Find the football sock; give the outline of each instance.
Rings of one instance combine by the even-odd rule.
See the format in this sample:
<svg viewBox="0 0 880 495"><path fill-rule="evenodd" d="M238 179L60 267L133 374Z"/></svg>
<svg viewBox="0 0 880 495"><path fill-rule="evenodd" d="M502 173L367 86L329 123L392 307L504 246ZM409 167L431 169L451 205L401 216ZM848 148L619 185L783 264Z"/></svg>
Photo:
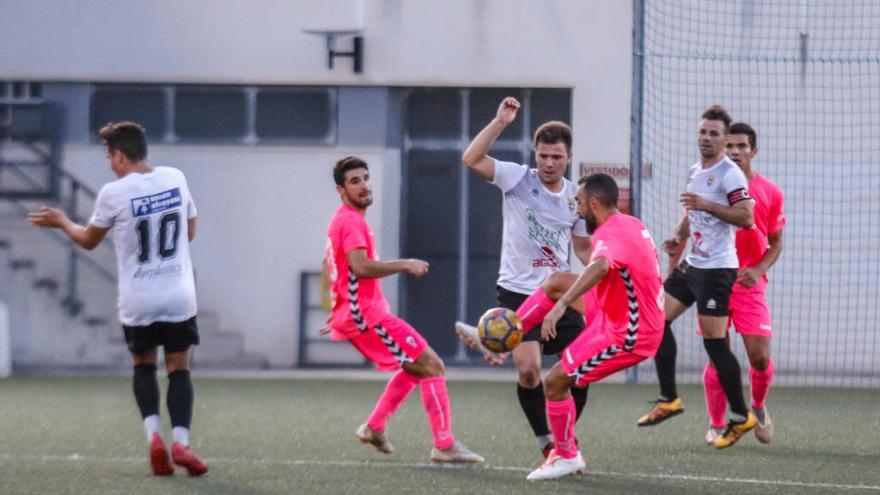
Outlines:
<svg viewBox="0 0 880 495"><path fill-rule="evenodd" d="M556 444L555 448L558 455L568 459L576 457L578 451L575 441L575 433L574 426L576 419L575 405L571 395L564 400L556 402L552 401L546 401L546 413L553 435L556 440Z"/></svg>
<svg viewBox="0 0 880 495"><path fill-rule="evenodd" d="M144 428L147 439L149 443L152 439L153 434L157 433L161 433L161 425L160 416L157 414L152 414L143 419Z"/></svg>
<svg viewBox="0 0 880 495"><path fill-rule="evenodd" d="M707 363L704 370L703 379L707 411L710 419L710 426L717 428L724 427L726 423L725 419L726 415L727 401L726 397L720 383L716 370L712 367L710 363Z"/></svg>
<svg viewBox="0 0 880 495"><path fill-rule="evenodd" d="M433 436L434 446L442 451L449 448L456 442L451 430L451 417L450 406L445 377L441 376L422 379L420 383L423 406L428 417Z"/></svg>
<svg viewBox="0 0 880 495"><path fill-rule="evenodd" d="M189 428L191 423L194 397L194 393L189 370L176 370L168 375L169 383L167 393L167 406L173 427L182 427Z"/></svg>
<svg viewBox="0 0 880 495"><path fill-rule="evenodd" d="M384 431L389 420L406 400L419 382L419 378L401 369L389 380L383 393L380 397L372 413L367 420L367 424L373 431L380 432Z"/></svg>
<svg viewBox="0 0 880 495"><path fill-rule="evenodd" d="M589 385L582 387L573 386L570 390L574 401L576 413L576 419L579 419L584 409L587 402L588 395Z"/></svg>
<svg viewBox="0 0 880 495"><path fill-rule="evenodd" d="M536 436L537 442L538 440L539 447L542 451L548 444L553 443L554 439L551 433L546 435Z"/></svg>
<svg viewBox="0 0 880 495"><path fill-rule="evenodd" d="M178 443L186 447L190 446L189 445L189 429L185 427L180 426L176 426L172 428L172 434L173 442Z"/></svg>
<svg viewBox="0 0 880 495"><path fill-rule="evenodd" d="M766 370L760 371L753 368L749 368L749 376L751 387L751 396L752 394L751 404L753 409L763 409L771 384L775 370L773 361L771 357Z"/></svg>
<svg viewBox="0 0 880 495"><path fill-rule="evenodd" d="M748 413L744 400L741 378L741 368L735 356L724 339L711 339L703 337L704 346L716 370L719 380L729 404L731 412L730 417L735 423L745 421Z"/></svg>
<svg viewBox="0 0 880 495"><path fill-rule="evenodd" d="M676 340L672 331L670 321L666 321L662 340L654 359L660 388L660 399L666 402L676 399L678 396L676 384L675 370L677 355L677 347Z"/></svg>
<svg viewBox="0 0 880 495"><path fill-rule="evenodd" d="M553 307L555 303L547 296L542 287L540 287L533 293L517 308L516 313L521 319L523 326L523 330L526 334L536 327L540 325L545 317Z"/></svg>
<svg viewBox="0 0 880 495"><path fill-rule="evenodd" d="M534 388L526 388L517 382L517 393L521 407L536 437L541 437L550 434L550 430L547 423L545 399L544 394L543 384L539 382L538 386Z"/></svg>
<svg viewBox="0 0 880 495"><path fill-rule="evenodd" d="M133 378L133 392L142 418L159 414L159 386L156 374L157 366L153 363L139 364L134 365Z"/></svg>

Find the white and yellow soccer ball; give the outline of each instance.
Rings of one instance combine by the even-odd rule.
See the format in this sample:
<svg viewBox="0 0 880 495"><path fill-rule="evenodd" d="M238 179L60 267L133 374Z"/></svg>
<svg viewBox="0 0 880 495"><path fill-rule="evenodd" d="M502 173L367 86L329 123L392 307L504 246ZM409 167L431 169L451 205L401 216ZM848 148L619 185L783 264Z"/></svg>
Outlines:
<svg viewBox="0 0 880 495"><path fill-rule="evenodd" d="M521 342L523 335L523 331L522 322L515 312L509 309L500 307L490 309L483 314L479 320L478 327L478 333L481 343L489 350L495 352L507 352L512 350Z"/></svg>

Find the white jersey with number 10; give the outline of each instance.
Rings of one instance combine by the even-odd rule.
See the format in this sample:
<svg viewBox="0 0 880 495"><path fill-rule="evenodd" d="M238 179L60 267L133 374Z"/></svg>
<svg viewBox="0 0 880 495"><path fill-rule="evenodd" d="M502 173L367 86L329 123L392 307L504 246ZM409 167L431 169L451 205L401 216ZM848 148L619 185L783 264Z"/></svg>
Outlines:
<svg viewBox="0 0 880 495"><path fill-rule="evenodd" d="M90 223L102 228L111 228L110 235L115 247L118 268L119 318L125 326L142 326L157 322L182 322L196 315L197 307L192 264L189 249L188 219L194 218L197 212L183 173L171 167L158 167L148 174L132 173L105 185L99 193Z"/></svg>

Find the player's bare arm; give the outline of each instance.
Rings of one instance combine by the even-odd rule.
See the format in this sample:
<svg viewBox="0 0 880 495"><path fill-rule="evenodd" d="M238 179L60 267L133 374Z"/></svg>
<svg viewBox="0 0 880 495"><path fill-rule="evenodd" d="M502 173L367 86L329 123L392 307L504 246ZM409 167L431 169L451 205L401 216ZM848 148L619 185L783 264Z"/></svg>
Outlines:
<svg viewBox="0 0 880 495"><path fill-rule="evenodd" d="M783 245L783 237L782 230L768 234L768 248L760 262L751 267L746 267L739 270L736 282L748 288L754 287L776 262L781 254Z"/></svg>
<svg viewBox="0 0 880 495"><path fill-rule="evenodd" d="M197 217L193 217L188 219L187 224L188 222L188 239L191 243L194 240L196 232Z"/></svg>
<svg viewBox="0 0 880 495"><path fill-rule="evenodd" d="M585 266L589 264L592 251L592 241L591 237L584 237L572 235L572 245L575 255L581 262Z"/></svg>
<svg viewBox="0 0 880 495"><path fill-rule="evenodd" d="M87 250L92 250L98 246L110 229L108 228L101 228L91 224L84 227L71 221L62 211L56 208L51 208L47 206L42 206L40 210L36 212L29 213L28 219L30 223L36 226L47 228L60 228L74 243Z"/></svg>
<svg viewBox="0 0 880 495"><path fill-rule="evenodd" d="M748 229L752 227L754 222L754 217L753 213L754 205L753 201L740 201L730 206L728 206L710 201L696 193L689 192L681 193L680 201L685 208L696 211L704 211L727 223L734 225L741 228Z"/></svg>
<svg viewBox="0 0 880 495"><path fill-rule="evenodd" d="M593 287L607 274L610 268L610 263L607 257L602 256L592 260L565 293L557 300L552 309L547 315L543 321L541 329L541 336L544 341L557 337L556 324L561 319L565 312L567 307Z"/></svg>
<svg viewBox="0 0 880 495"><path fill-rule="evenodd" d="M681 250L690 235L689 220L687 215L685 212L676 225L670 238L663 241L663 251L671 257L675 256L675 253Z"/></svg>
<svg viewBox="0 0 880 495"><path fill-rule="evenodd" d="M415 259L403 259L383 261L372 260L367 255L365 249L355 249L346 254L348 259L349 265L356 276L366 278L380 278L399 273L406 273L417 277L421 277L427 273L429 268L429 264L423 260Z"/></svg>
<svg viewBox="0 0 880 495"><path fill-rule="evenodd" d="M463 154L461 159L465 165L484 179L491 181L494 177L494 161L488 155L489 150L496 140L504 130L516 117L517 113L521 106L519 102L513 97L506 97L500 104L495 118L477 134Z"/></svg>

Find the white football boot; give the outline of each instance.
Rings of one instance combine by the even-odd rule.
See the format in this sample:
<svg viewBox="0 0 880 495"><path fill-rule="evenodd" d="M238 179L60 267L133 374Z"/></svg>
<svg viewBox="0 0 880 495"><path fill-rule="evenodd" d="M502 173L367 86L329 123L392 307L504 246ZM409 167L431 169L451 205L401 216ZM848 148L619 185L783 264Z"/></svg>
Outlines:
<svg viewBox="0 0 880 495"><path fill-rule="evenodd" d="M531 481L557 479L565 476L581 474L585 472L585 463L579 450L575 458L568 459L560 457L554 449L548 456L544 463L537 469L533 471L527 476L527 480Z"/></svg>

